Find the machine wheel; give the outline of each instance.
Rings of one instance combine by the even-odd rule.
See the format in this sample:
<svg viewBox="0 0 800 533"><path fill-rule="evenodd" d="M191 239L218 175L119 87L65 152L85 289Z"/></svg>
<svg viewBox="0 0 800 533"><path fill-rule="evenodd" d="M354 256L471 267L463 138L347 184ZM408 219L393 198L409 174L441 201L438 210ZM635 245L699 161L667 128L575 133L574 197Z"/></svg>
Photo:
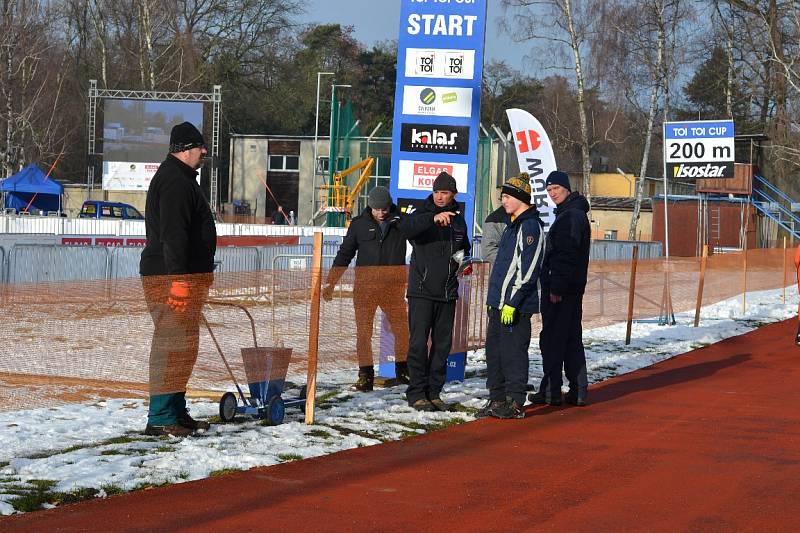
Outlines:
<svg viewBox="0 0 800 533"><path fill-rule="evenodd" d="M222 397L220 401L219 414L223 423L227 423L234 420L236 413L237 402L235 394L231 392L226 392Z"/></svg>
<svg viewBox="0 0 800 533"><path fill-rule="evenodd" d="M280 425L283 421L285 414L285 406L284 402L280 396L275 396L269 400L266 415L266 420L269 425Z"/></svg>

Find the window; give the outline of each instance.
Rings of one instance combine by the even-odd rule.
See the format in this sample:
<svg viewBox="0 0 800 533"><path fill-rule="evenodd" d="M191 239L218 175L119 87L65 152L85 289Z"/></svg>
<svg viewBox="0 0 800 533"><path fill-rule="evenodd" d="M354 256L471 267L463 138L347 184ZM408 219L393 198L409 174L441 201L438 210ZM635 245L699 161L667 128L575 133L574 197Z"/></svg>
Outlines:
<svg viewBox="0 0 800 533"><path fill-rule="evenodd" d="M270 155L268 159L268 170L273 171L291 171L295 172L299 170L299 156L291 155Z"/></svg>
<svg viewBox="0 0 800 533"><path fill-rule="evenodd" d="M605 230L604 233L604 240L617 240L618 232L618 230Z"/></svg>
<svg viewBox="0 0 800 533"><path fill-rule="evenodd" d="M89 204L84 204L81 213L93 216L96 215L96 205L92 203L87 203Z"/></svg>

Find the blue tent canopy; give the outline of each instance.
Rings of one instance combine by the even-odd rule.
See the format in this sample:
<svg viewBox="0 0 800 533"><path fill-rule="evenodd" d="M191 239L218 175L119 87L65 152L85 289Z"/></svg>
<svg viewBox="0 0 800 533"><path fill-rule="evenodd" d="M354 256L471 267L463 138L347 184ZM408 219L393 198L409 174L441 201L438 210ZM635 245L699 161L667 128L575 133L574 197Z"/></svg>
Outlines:
<svg viewBox="0 0 800 533"><path fill-rule="evenodd" d="M62 185L50 178L35 164L30 164L19 172L0 182L0 192L5 193L5 207L23 210L30 204L30 209L37 209L43 211L58 211L61 207L61 196L64 190Z"/></svg>

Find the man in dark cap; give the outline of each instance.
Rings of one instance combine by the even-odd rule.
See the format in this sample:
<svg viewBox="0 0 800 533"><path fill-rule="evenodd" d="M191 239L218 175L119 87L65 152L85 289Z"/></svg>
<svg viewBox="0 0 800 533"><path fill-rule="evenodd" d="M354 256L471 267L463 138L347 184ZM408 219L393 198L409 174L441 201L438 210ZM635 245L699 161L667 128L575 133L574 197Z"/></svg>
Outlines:
<svg viewBox="0 0 800 533"><path fill-rule="evenodd" d="M535 404L561 405L562 365L569 384L569 391L565 398L568 404L586 406L588 384L584 348L582 341L582 300L587 280L590 244L590 227L588 219L589 203L578 191L572 192L568 174L557 170L550 173L545 181L548 194L556 205L555 218L547 234L545 255L542 266L542 289L541 302L542 330L540 336L540 349L542 354L544 374L538 392L529 395L528 399Z"/></svg>
<svg viewBox="0 0 800 533"><path fill-rule="evenodd" d="M186 386L198 354L199 342L199 321L213 276L216 235L215 225L209 205L197 181L198 170L207 151L202 134L188 121L173 127L170 138L169 153L151 180L146 199L145 218L147 241L141 255L140 268L145 297L154 325L150 356L150 397L148 419L145 434L152 435L186 436L210 428L207 422L195 420L187 413L185 397Z"/></svg>
<svg viewBox="0 0 800 533"><path fill-rule="evenodd" d="M410 335L408 361L410 383L406 393L408 404L418 411L452 410L451 406L445 403L440 396L446 377L446 363L451 350L456 301L458 297L458 275L465 257L469 256L471 248L468 236L466 222L455 200L457 189L455 180L448 172L440 172L433 184L433 191L418 211L400 221L400 227L411 243L413 248L409 270L407 296L409 304L409 317Z"/></svg>
<svg viewBox="0 0 800 533"><path fill-rule="evenodd" d="M334 288L348 266L357 253L353 299L357 332L357 344L356 348L359 364L358 380L352 388L364 392L373 391L374 373L372 346L373 324L376 311L379 306L389 322L394 339L394 350L396 383L408 384L408 370L406 360L408 348L408 322L404 295L406 274L405 270L406 240L397 227L400 216L397 207L392 201L389 190L382 186L376 186L369 192L366 210L352 220L330 270L322 295L326 301L332 301Z"/></svg>

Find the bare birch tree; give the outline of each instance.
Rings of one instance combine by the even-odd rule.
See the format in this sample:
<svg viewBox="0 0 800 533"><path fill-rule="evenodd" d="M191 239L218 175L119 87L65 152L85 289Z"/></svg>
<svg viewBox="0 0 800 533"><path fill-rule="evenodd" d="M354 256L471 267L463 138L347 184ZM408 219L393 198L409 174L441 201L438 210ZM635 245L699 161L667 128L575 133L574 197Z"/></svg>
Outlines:
<svg viewBox="0 0 800 533"><path fill-rule="evenodd" d="M578 142L581 150L582 188L584 195L590 200L591 159L590 148L591 143L586 108L586 98L585 75L583 64L583 48L591 29L591 24L588 18L583 16L586 8L582 0L503 0L505 5L516 9L515 18L517 40L541 39L563 47L569 53L576 86L576 101L579 118L580 138Z"/></svg>

